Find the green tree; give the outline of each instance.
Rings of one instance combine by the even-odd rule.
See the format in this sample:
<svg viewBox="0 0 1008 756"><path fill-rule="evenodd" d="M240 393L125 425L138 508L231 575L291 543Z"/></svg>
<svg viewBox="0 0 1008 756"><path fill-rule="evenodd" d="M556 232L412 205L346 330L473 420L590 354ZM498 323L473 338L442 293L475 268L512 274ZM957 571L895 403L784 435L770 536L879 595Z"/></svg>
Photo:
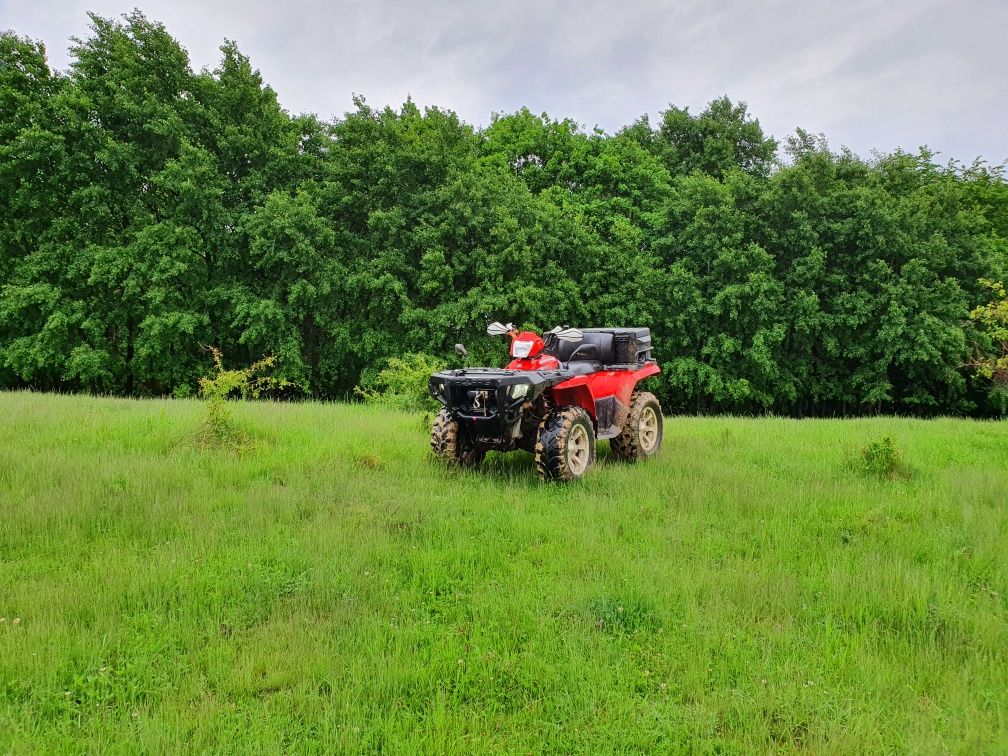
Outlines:
<svg viewBox="0 0 1008 756"><path fill-rule="evenodd" d="M777 156L777 142L764 134L758 120L750 117L745 102L733 103L726 96L711 101L699 115L691 115L688 108L671 106L662 113L658 126L652 131L646 115L626 130L624 134L659 156L672 176L699 172L720 178L735 168L753 176L767 177L775 164Z"/></svg>
<svg viewBox="0 0 1008 756"><path fill-rule="evenodd" d="M970 313L970 320L975 327L976 339L974 355L967 363L976 373L979 378L990 382L993 388L991 398L992 402L1002 413L1008 410L1008 297L1004 283L981 278L980 283L993 297L991 301L975 308Z"/></svg>
<svg viewBox="0 0 1008 756"><path fill-rule="evenodd" d="M278 355L277 375L315 397L344 397L404 353L449 356L452 343L465 340L477 362L500 362L505 350L483 333L487 319L504 319L539 329L559 324L651 326L663 372L655 384L667 408L683 411L778 412L797 415L883 412L996 414L1004 410L967 368L979 330L962 326L990 297L977 281L1008 276L1008 186L1003 165L938 163L933 152L894 152L865 160L801 129L784 142L785 161L745 105L719 97L698 114L669 106L654 128L645 117L613 135L521 108L477 130L443 108L371 108L359 97L352 112L330 122L286 113L251 61L227 40L215 68L193 73L185 51L162 26L135 12L114 20L93 16L89 35L73 43L68 71L51 72L42 45L6 32L0 40L0 386L135 394L191 393L209 365L201 344L217 344L228 364L251 364L264 352Z"/></svg>

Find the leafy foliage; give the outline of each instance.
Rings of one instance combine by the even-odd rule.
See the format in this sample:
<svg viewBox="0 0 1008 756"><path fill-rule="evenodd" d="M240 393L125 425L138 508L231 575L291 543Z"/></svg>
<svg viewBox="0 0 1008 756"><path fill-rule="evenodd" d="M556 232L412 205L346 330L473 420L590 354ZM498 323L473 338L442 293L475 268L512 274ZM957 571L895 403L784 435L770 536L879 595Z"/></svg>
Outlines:
<svg viewBox="0 0 1008 756"><path fill-rule="evenodd" d="M865 474L874 477L888 480L907 476L907 469L901 452L891 436L885 435L866 444L861 450L862 468Z"/></svg>
<svg viewBox="0 0 1008 756"><path fill-rule="evenodd" d="M53 72L41 44L7 33L0 35L0 357L0 386L138 395L187 395L210 366L200 344L217 344L228 364L251 364L262 354L277 355L277 378L316 398L347 397L373 380L392 359L410 354L447 355L455 341L465 341L475 363L499 364L504 351L483 333L488 317L544 329L559 324L648 326L664 370L654 390L673 411L842 415L884 412L989 415L1004 412L983 373L970 369L969 313L990 300L978 279L1003 280L1008 271L1008 186L1002 166L942 164L927 150L862 159L800 129L779 147L743 104L719 97L697 114L670 105L653 127L645 117L612 135L521 109L476 130L447 109L373 108L357 97L354 110L330 122L286 113L247 57L228 41L214 69L194 72L185 51L162 26L135 12L114 21L93 15L90 34L74 43L70 68Z"/></svg>
<svg viewBox="0 0 1008 756"><path fill-rule="evenodd" d="M1000 386L1008 385L1008 299L1004 283L981 279L981 285L992 292L994 299L989 303L978 307L971 311L970 318L980 329L988 345L988 351L977 355L972 364L980 376L992 380Z"/></svg>
<svg viewBox="0 0 1008 756"><path fill-rule="evenodd" d="M355 392L358 396L371 403L389 406L408 411L435 411L439 405L429 394L428 385L431 374L446 367L444 362L428 355L420 354L408 354L401 357L390 357L380 371L364 380L362 386L356 387Z"/></svg>
<svg viewBox="0 0 1008 756"><path fill-rule="evenodd" d="M266 391L285 388L288 383L263 373L275 367L276 356L268 356L243 369L224 369L222 352L215 347L207 347L213 358L214 368L212 375L199 378L200 397L204 400L207 412L202 437L204 441L212 445L240 445L242 434L236 427L227 401L234 396L243 399L257 399Z"/></svg>

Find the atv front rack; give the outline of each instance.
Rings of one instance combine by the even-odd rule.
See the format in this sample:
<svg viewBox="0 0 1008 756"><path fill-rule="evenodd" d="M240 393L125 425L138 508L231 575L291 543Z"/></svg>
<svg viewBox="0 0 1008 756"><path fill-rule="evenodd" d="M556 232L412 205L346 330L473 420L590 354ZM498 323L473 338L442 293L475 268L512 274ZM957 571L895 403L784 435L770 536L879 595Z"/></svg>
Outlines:
<svg viewBox="0 0 1008 756"><path fill-rule="evenodd" d="M439 372L432 375L429 382L429 389L432 396L444 405L456 418L476 423L498 423L505 428L516 425L521 416L521 408L527 402L536 401L545 389L573 377L573 371L566 369L531 371L522 371L491 368L467 368Z"/></svg>

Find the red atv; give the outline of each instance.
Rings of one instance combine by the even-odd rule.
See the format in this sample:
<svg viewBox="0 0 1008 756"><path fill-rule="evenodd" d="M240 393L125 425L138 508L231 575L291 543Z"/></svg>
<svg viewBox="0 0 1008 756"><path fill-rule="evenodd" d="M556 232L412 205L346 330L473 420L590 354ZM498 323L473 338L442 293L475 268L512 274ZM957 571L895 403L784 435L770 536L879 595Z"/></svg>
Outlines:
<svg viewBox="0 0 1008 756"><path fill-rule="evenodd" d="M609 439L613 455L620 460L635 461L656 455L662 442L662 412L654 394L636 390L638 382L661 371L651 355L651 336L648 328L554 329L542 335L494 322L486 328L489 335L511 336L511 361L506 368L468 368L440 371L430 376L430 394L443 405L433 425L431 443L435 455L466 468L480 463L488 450L508 451L520 448L535 454L538 476L544 480L570 481L582 477L595 462L595 439ZM465 357L465 348L456 344L456 352Z"/></svg>

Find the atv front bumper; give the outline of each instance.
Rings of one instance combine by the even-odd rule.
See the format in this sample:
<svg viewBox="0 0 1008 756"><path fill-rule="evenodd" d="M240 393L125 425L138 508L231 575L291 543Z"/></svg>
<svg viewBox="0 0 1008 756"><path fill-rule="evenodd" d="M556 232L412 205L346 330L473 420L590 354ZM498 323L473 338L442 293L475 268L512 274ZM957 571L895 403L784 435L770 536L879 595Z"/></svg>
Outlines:
<svg viewBox="0 0 1008 756"><path fill-rule="evenodd" d="M467 425L479 426L475 431L482 436L498 436L503 439L516 438L520 431L519 425L525 405L538 399L547 388L573 377L574 373L566 369L531 371L520 371L491 368L468 368L437 372L429 380L429 392L457 419Z"/></svg>

